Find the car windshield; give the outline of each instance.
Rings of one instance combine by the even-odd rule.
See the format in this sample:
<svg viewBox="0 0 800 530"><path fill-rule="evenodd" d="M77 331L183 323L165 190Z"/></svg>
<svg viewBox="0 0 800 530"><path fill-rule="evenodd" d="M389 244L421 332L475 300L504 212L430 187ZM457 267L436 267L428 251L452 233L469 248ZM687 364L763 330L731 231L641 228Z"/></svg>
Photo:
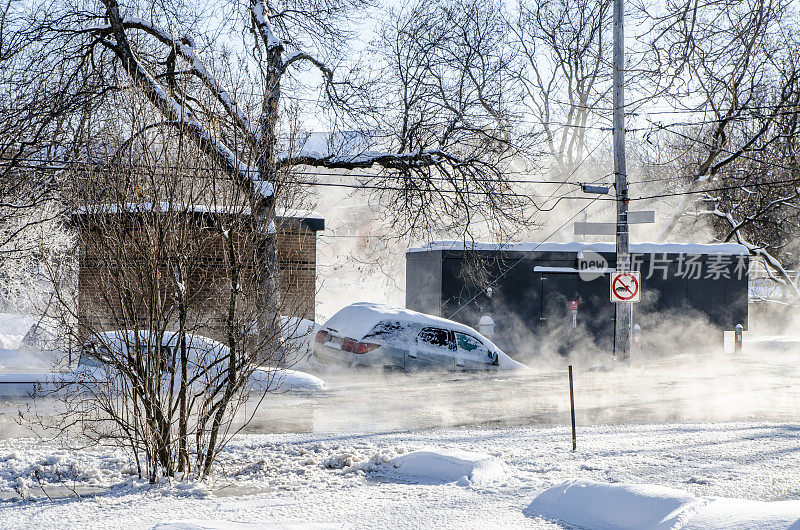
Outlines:
<svg viewBox="0 0 800 530"><path fill-rule="evenodd" d="M487 350L486 346L480 341L474 337L462 333L456 332L456 339L459 349L469 353L473 353L486 352Z"/></svg>

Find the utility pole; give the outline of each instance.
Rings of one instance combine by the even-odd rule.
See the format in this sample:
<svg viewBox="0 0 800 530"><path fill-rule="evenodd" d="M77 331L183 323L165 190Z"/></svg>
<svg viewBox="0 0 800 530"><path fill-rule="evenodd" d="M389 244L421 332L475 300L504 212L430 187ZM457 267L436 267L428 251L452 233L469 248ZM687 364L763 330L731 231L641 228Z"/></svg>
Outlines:
<svg viewBox="0 0 800 530"><path fill-rule="evenodd" d="M626 174L624 107L624 28L623 24L624 12L624 0L614 0L613 25L613 143L617 215L616 238L616 271L628 271L630 266L628 214L628 194ZM614 357L620 361L628 361L630 354L630 333L632 304L628 302L619 302L615 304L615 324Z"/></svg>

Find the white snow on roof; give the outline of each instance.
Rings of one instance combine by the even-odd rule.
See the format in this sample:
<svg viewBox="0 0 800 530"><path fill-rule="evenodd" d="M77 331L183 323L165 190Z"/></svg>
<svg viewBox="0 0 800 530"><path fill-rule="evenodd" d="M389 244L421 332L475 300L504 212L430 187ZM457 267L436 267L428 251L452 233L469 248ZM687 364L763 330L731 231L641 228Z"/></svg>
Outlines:
<svg viewBox="0 0 800 530"><path fill-rule="evenodd" d="M77 215L89 213L95 214L102 213L139 212L176 212L189 211L199 213L204 213L213 212L214 209L205 205L191 205L178 203L160 202L131 202L127 203L116 203L96 204L78 208L72 212Z"/></svg>
<svg viewBox="0 0 800 530"><path fill-rule="evenodd" d="M324 327L330 329L343 336L358 340L362 338L379 323L386 321L396 321L408 323L415 323L425 326L442 327L471 334L477 333L474 329L462 324L439 317L425 314L403 308L399 308L371 302L357 302L340 310L325 323Z"/></svg>
<svg viewBox="0 0 800 530"><path fill-rule="evenodd" d="M324 217L319 213L314 210L292 209L284 209L282 210L276 210L275 216L281 218L306 219L319 219L324 220Z"/></svg>
<svg viewBox="0 0 800 530"><path fill-rule="evenodd" d="M406 253L434 251L457 251L466 250L485 251L546 252L574 252L589 251L609 253L615 253L615 243L596 243L574 242L559 243L555 242L530 243L490 243L454 241L433 241L421 247L409 248ZM748 255L748 251L745 246L734 243L719 243L709 244L687 243L660 243L645 242L630 244L630 252L638 254L667 253Z"/></svg>
<svg viewBox="0 0 800 530"><path fill-rule="evenodd" d="M75 209L73 213L79 215L87 213L116 213L125 212L129 213L160 212L173 212L178 213L187 211L197 213L236 213L249 216L250 208L243 208L237 211L200 204L196 205L164 202L131 202L129 203L112 203L92 205ZM275 218L310 219L325 219L322 215L313 210L291 209L276 209Z"/></svg>

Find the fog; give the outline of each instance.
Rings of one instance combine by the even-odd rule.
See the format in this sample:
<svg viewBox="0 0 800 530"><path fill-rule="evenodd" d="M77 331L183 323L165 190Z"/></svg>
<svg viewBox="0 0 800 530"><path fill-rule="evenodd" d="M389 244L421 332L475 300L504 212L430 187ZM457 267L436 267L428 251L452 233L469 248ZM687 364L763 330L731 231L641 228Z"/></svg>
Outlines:
<svg viewBox="0 0 800 530"><path fill-rule="evenodd" d="M523 321L516 324L517 342L530 345L527 349L507 352L530 367L523 372L388 374L377 371L334 371L321 374L331 389L317 396L276 395L246 431L317 431L372 432L462 426L568 425L569 417L568 365L574 365L577 426L595 423L702 422L737 421L795 421L800 387L796 384L800 370L800 336L792 337L800 322L792 308L750 305L750 325L743 352L732 352L732 333L728 333L724 349L722 333L697 315L682 313L636 315L633 321L642 327L642 348L633 352L629 366L613 362L611 352L594 344L579 323L573 331L571 325L545 333L529 334ZM342 306L361 300L404 306L405 251L409 241L383 239L391 231L377 213L381 205L370 205L370 197L344 194L328 196L316 209L326 217L326 231L320 233L317 320L323 322ZM609 241L609 237L572 235L572 221L613 221L613 203L576 199L563 201L550 214L538 216L536 228L508 233L512 241ZM664 200L631 206L633 210L655 209L656 225L634 225L631 229L631 241L653 241L673 210L675 204ZM688 221L671 233L668 242L712 242L712 233L702 222ZM559 186L539 185L534 193L546 196ZM571 181L590 181L590 175L576 175Z"/></svg>
<svg viewBox="0 0 800 530"><path fill-rule="evenodd" d="M521 372L386 374L373 370L334 372L323 376L331 389L315 396L274 395L247 428L247 432L381 432L414 429L467 426L503 427L568 425L570 420L567 364L574 364L575 403L578 426L592 424L749 421L796 422L800 387L796 383L800 374L800 341L783 350L778 343L763 342L759 344L746 344L743 353L702 350L633 356L630 366L616 365L609 360L565 358Z"/></svg>

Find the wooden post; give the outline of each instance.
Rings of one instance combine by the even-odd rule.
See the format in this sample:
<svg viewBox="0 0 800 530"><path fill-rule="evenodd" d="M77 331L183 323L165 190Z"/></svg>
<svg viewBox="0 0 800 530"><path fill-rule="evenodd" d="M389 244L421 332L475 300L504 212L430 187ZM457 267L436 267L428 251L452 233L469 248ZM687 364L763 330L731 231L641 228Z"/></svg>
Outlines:
<svg viewBox="0 0 800 530"><path fill-rule="evenodd" d="M576 449L576 438L575 415L574 401L573 380L573 376L572 365L568 366L569 381L570 397L571 417L572 439L572 450L575 451Z"/></svg>
<svg viewBox="0 0 800 530"><path fill-rule="evenodd" d="M628 212L628 193L626 167L624 113L624 33L623 26L624 4L623 0L614 0L613 13L613 73L612 84L613 112L612 129L617 215L616 242L616 270L622 272L630 270ZM627 362L630 356L631 324L632 303L628 302L616 302L615 307L615 329L614 356L616 360Z"/></svg>

